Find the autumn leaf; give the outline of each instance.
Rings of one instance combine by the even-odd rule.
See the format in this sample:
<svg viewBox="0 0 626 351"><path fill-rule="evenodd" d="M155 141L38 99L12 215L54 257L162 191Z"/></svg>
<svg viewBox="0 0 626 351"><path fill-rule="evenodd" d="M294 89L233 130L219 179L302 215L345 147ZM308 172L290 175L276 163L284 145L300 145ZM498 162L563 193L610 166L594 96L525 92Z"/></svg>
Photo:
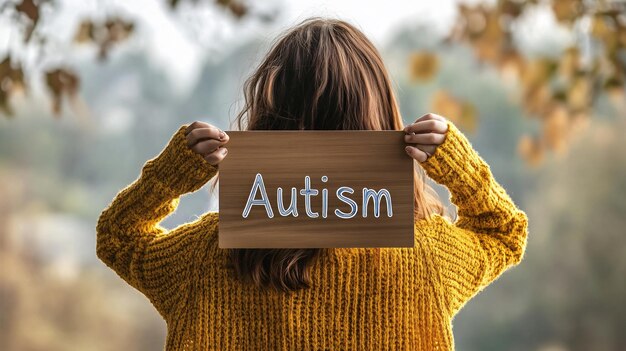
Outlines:
<svg viewBox="0 0 626 351"><path fill-rule="evenodd" d="M79 85L79 79L77 75L66 69L57 68L46 72L46 84L52 95L53 101L52 110L56 117L59 117L61 110L63 96L66 96L71 98L75 98L77 94Z"/></svg>
<svg viewBox="0 0 626 351"><path fill-rule="evenodd" d="M569 126L569 118L567 108L561 105L556 105L548 114L544 119L543 137L544 137L546 146L555 151L560 155L564 154L567 143L566 137L567 138Z"/></svg>
<svg viewBox="0 0 626 351"><path fill-rule="evenodd" d="M568 47L564 52L559 61L558 66L558 70L560 75L568 79L573 78L576 73L580 70L580 50L576 47Z"/></svg>
<svg viewBox="0 0 626 351"><path fill-rule="evenodd" d="M12 117L14 112L10 104L10 97L14 94L20 91L25 91L26 87L25 84L23 71L21 65L15 66L12 62L11 56L6 56L5 59L0 62L0 110L8 117Z"/></svg>
<svg viewBox="0 0 626 351"><path fill-rule="evenodd" d="M243 3L239 1L227 0L216 0L216 3L230 11L237 19L241 18L247 14L248 10L247 6L243 4Z"/></svg>
<svg viewBox="0 0 626 351"><path fill-rule="evenodd" d="M569 107L572 111L576 111L583 110L590 107L591 101L591 84L589 79L583 75L579 75L573 82L569 87L567 94L567 102Z"/></svg>
<svg viewBox="0 0 626 351"><path fill-rule="evenodd" d="M498 4L499 10L501 13L515 18L519 17L523 12L525 7L529 2L524 1L508 0L501 0Z"/></svg>
<svg viewBox="0 0 626 351"><path fill-rule="evenodd" d="M579 17L582 12L582 0L552 0L552 9L555 16L558 21L565 24L571 24L575 19Z"/></svg>
<svg viewBox="0 0 626 351"><path fill-rule="evenodd" d="M518 82L520 79L524 68L526 63L525 59L520 55L518 51L514 50L510 50L509 52L502 53L499 58L497 62L500 72L504 79L510 82Z"/></svg>
<svg viewBox="0 0 626 351"><path fill-rule="evenodd" d="M112 42L119 42L124 40L128 38L134 29L134 23L126 21L120 18L109 18L104 25L108 34L108 39Z"/></svg>
<svg viewBox="0 0 626 351"><path fill-rule="evenodd" d="M553 96L550 86L550 81L558 64L551 59L545 58L538 58L526 63L523 67L521 83L523 107L529 114L543 114L552 102Z"/></svg>
<svg viewBox="0 0 626 351"><path fill-rule="evenodd" d="M49 3L54 3L50 0L23 0L20 2L14 4L14 9L18 20L25 19L26 23L25 26L24 38L24 42L29 42L32 36L34 31L40 20L41 10L42 5ZM4 3L0 2L0 12L4 11L5 5L9 4L9 2Z"/></svg>
<svg viewBox="0 0 626 351"><path fill-rule="evenodd" d="M94 30L95 30L93 22L89 20L84 20L86 21L82 21L74 37L74 41L78 43L83 43L92 42L95 40L94 35Z"/></svg>
<svg viewBox="0 0 626 351"><path fill-rule="evenodd" d="M25 35L24 41L27 42L29 41L31 37L35 27L37 26L39 19L39 8L37 4L35 4L34 0L22 0L21 3L15 5L15 10L19 13L23 14L27 18L28 18L30 22L26 30Z"/></svg>
<svg viewBox="0 0 626 351"><path fill-rule="evenodd" d="M517 150L519 155L532 167L536 167L543 161L545 153L544 148L541 144L539 138L529 136L525 134L520 137L518 144Z"/></svg>
<svg viewBox="0 0 626 351"><path fill-rule="evenodd" d="M530 86L526 89L523 98L523 102L522 106L527 113L532 114L543 114L553 100L553 95L550 88L546 83L541 85L532 87Z"/></svg>
<svg viewBox="0 0 626 351"><path fill-rule="evenodd" d="M444 90L439 90L433 94L431 101L431 110L435 113L447 117L461 128L470 132L471 133L475 132L477 125L477 111L475 107L472 103L456 98Z"/></svg>
<svg viewBox="0 0 626 351"><path fill-rule="evenodd" d="M610 36L614 35L614 31L610 28L604 15L596 14L591 19L591 29L590 33L597 38L605 40Z"/></svg>
<svg viewBox="0 0 626 351"><path fill-rule="evenodd" d="M549 81L557 66L556 62L554 60L547 58L539 58L532 60L524 66L522 77L523 75L522 83L525 89L530 89L535 88L544 84Z"/></svg>
<svg viewBox="0 0 626 351"><path fill-rule="evenodd" d="M414 81L428 81L432 79L436 74L439 68L439 60L436 54L431 52L423 51L421 52L417 52L412 54L410 58L410 78Z"/></svg>
<svg viewBox="0 0 626 351"><path fill-rule="evenodd" d="M95 23L90 20L84 20L79 26L74 36L74 42L83 44L86 43L92 43L99 46L98 58L101 60L105 60L108 56L110 50L114 44L124 41L130 36L134 29L134 25L132 22L126 21L120 18L115 17L113 18L109 18L103 23Z"/></svg>
<svg viewBox="0 0 626 351"><path fill-rule="evenodd" d="M497 8L490 8L482 4L471 6L460 4L459 8L461 24L459 28L467 34L459 36L464 39L471 43L476 56L481 60L492 62L498 61L501 55L506 49L501 45L510 34L500 25L502 12Z"/></svg>
<svg viewBox="0 0 626 351"><path fill-rule="evenodd" d="M228 8L235 17L239 19L246 15L248 11L248 9L244 4L237 2L230 2Z"/></svg>
<svg viewBox="0 0 626 351"><path fill-rule="evenodd" d="M498 44L504 39L505 33L501 24L500 12L494 9L484 11L485 25L480 37L483 41L487 41L493 44Z"/></svg>

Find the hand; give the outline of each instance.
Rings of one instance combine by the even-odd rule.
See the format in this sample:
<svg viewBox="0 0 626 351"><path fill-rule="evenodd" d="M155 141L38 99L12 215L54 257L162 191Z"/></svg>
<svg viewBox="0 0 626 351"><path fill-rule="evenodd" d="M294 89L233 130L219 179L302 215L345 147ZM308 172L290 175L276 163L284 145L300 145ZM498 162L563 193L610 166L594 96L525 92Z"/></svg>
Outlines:
<svg viewBox="0 0 626 351"><path fill-rule="evenodd" d="M447 120L443 117L432 113L428 113L417 119L415 123L407 125L404 130L407 134L405 137L405 142L415 144L415 146L406 146L405 150L409 156L420 162L424 162L435 152L436 148L444 142L448 128Z"/></svg>
<svg viewBox="0 0 626 351"><path fill-rule="evenodd" d="M195 121L188 126L185 132L188 147L193 151L201 155L209 163L214 166L218 165L225 157L228 151L223 145L228 142L229 138L227 134L216 127L205 122Z"/></svg>

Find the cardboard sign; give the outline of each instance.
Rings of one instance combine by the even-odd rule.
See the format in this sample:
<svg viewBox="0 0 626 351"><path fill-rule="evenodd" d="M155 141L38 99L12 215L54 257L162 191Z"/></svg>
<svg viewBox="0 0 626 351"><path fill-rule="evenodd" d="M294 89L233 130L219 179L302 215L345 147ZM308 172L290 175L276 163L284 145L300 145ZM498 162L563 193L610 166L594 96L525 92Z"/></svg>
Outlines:
<svg viewBox="0 0 626 351"><path fill-rule="evenodd" d="M315 248L338 247L414 247L413 161L405 152L404 131L227 131L230 139L226 146L229 152L219 167L219 248Z"/></svg>

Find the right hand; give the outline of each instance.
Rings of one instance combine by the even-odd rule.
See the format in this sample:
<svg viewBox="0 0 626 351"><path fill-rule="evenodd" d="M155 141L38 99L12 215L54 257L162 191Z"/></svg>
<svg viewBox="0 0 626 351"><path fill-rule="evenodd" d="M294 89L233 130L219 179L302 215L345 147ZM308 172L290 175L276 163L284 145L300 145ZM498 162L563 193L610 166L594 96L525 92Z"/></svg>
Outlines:
<svg viewBox="0 0 626 351"><path fill-rule="evenodd" d="M224 132L218 128L210 124L199 121L195 121L188 126L185 132L188 147L196 153L201 155L207 162L214 166L218 165L225 157L228 151L223 145L227 143L230 137Z"/></svg>
<svg viewBox="0 0 626 351"><path fill-rule="evenodd" d="M445 141L448 129L447 119L445 117L431 113L428 113L417 119L415 123L407 125L404 130L407 134L404 142L414 144L414 146L406 146L405 150L410 156L419 162L424 162L433 155L438 147Z"/></svg>

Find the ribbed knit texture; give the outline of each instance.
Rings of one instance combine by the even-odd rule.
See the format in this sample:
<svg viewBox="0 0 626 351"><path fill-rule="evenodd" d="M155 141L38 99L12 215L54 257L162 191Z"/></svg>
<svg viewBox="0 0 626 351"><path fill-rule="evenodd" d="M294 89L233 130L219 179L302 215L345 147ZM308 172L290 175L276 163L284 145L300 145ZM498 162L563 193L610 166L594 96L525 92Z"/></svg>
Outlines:
<svg viewBox="0 0 626 351"><path fill-rule="evenodd" d="M508 268L520 262L526 245L527 218L495 180L488 166L452 122L448 122L449 129L444 142L422 166L430 177L450 190L451 200L458 208L458 218L455 223L439 215L415 222L416 246L412 248L384 248L375 256L374 249L358 248L329 249L311 266L312 288L288 294L265 290L237 281L227 266L226 251L218 248L218 214L210 211L193 221L168 230L158 224L176 209L181 195L197 190L217 173L217 169L187 147L184 132L187 125L181 126L158 156L146 162L138 179L119 192L102 213L97 224L97 256L123 279L149 299L167 323L166 350L453 350L452 318L466 302Z"/></svg>

